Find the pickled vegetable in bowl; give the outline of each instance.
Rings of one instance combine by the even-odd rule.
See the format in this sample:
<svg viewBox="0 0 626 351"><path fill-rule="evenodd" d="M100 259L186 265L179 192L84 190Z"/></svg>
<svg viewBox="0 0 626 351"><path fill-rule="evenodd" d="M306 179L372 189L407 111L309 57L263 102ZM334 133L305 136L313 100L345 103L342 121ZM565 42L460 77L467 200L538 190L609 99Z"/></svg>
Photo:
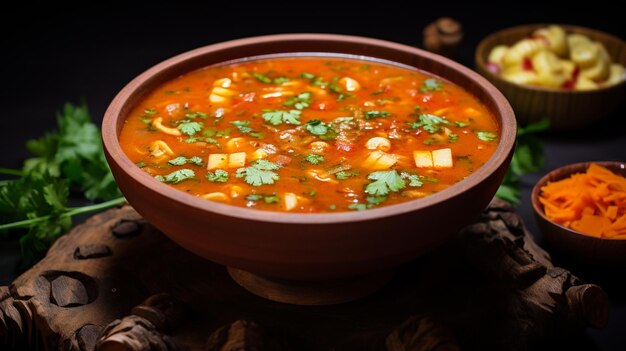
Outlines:
<svg viewBox="0 0 626 351"><path fill-rule="evenodd" d="M506 80L518 84L550 88L572 90L593 90L618 84L626 79L626 70L622 64L612 62L606 48L601 42L592 40L588 36L576 33L568 34L561 26L551 25L546 27L535 30L530 37L518 41L511 46L499 45L492 48L487 58L489 70Z"/></svg>

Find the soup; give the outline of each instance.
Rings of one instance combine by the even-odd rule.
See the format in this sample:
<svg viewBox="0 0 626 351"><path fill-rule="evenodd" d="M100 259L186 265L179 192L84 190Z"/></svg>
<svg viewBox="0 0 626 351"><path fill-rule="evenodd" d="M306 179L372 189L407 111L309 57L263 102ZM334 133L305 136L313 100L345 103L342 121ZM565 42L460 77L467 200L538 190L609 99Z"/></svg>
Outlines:
<svg viewBox="0 0 626 351"><path fill-rule="evenodd" d="M455 84L424 72L385 63L349 58L321 57L278 57L252 60L200 69L171 80L146 96L127 117L120 135L120 143L127 156L143 170L158 180L197 197L238 206L264 210L312 213L369 209L421 198L443 190L470 175L487 161L497 147L499 131L492 113L473 96Z"/></svg>

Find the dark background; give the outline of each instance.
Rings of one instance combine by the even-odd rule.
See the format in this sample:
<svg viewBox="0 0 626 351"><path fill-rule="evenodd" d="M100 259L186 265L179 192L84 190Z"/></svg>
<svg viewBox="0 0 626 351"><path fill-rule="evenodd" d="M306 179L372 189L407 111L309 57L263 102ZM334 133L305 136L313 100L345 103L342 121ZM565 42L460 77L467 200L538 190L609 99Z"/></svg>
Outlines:
<svg viewBox="0 0 626 351"><path fill-rule="evenodd" d="M267 34L295 32L316 32L349 34L379 38L417 46L421 45L421 31L429 23L442 16L454 17L463 24L465 33L460 62L473 68L473 51L480 39L496 30L514 25L532 23L566 23L590 27L611 33L623 39L626 35L626 20L614 2L595 1L581 6L570 3L550 2L550 6L534 1L519 1L490 3L434 1L379 1L374 6L361 3L292 2L288 3L258 2L253 5L234 1L152 3L148 5L89 4L83 6L22 4L13 9L3 8L4 20L0 21L0 78L0 167L19 168L27 153L23 145L27 139L36 137L55 126L55 114L66 101L88 103L93 117L98 124L108 104L119 90L134 77L153 65L169 57L194 48L230 39ZM581 338L581 348L595 350L626 350L626 307L625 270L593 269L562 255L542 242L528 205L530 188L542 174L561 165L590 160L626 160L626 106L610 119L576 133L553 133L540 136L546 148L546 166L541 173L524 177L524 195L520 210L528 226L541 244L553 254L556 263L571 270L587 282L594 282L605 288L611 299L611 315L608 329L601 331L588 331ZM0 238L0 285L7 285L15 278L18 253L17 241ZM18 23L8 23L9 18Z"/></svg>

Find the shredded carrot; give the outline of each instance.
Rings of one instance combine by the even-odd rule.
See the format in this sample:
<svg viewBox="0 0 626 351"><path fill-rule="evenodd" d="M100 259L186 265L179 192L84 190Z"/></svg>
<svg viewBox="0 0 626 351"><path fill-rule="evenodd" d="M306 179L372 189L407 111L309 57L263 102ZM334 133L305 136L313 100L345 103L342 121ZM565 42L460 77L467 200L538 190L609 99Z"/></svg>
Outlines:
<svg viewBox="0 0 626 351"><path fill-rule="evenodd" d="M585 173L578 173L559 181L549 183L541 188L541 194L539 200L544 207L544 212L547 217L554 222L588 235L606 238L626 239L626 179L597 164L592 163Z"/></svg>

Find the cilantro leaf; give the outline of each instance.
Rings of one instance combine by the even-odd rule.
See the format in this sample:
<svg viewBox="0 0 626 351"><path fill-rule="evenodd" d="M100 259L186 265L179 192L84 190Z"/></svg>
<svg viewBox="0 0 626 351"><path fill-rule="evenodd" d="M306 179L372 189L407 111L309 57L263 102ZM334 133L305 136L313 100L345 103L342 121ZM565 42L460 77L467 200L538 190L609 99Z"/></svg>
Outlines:
<svg viewBox="0 0 626 351"><path fill-rule="evenodd" d="M239 131L245 134L247 134L253 137L257 138L261 138L265 135L261 132L256 131L252 130L249 126L251 122L247 120L241 121L242 120L237 120L235 121L229 122L233 125L236 126Z"/></svg>
<svg viewBox="0 0 626 351"><path fill-rule="evenodd" d="M304 158L304 160L312 164L316 165L325 161L325 157L323 155L311 154L307 154Z"/></svg>
<svg viewBox="0 0 626 351"><path fill-rule="evenodd" d="M285 106L294 106L297 110L301 110L310 106L312 100L312 96L311 92L303 92L293 97L287 101L282 104Z"/></svg>
<svg viewBox="0 0 626 351"><path fill-rule="evenodd" d="M227 171L219 169L218 169L214 172L208 171L206 175L206 179L212 182L220 182L222 183L227 182L229 175Z"/></svg>
<svg viewBox="0 0 626 351"><path fill-rule="evenodd" d="M498 135L492 132L486 131L484 131L480 130L482 131L477 131L476 134L479 139L483 141L490 142L497 140L498 136Z"/></svg>
<svg viewBox="0 0 626 351"><path fill-rule="evenodd" d="M453 143L457 142L459 137L458 134L452 133L451 132L448 136L448 142Z"/></svg>
<svg viewBox="0 0 626 351"><path fill-rule="evenodd" d="M257 80L263 83L270 84L272 83L272 79L267 76L267 75L260 73L254 72L250 72L251 75Z"/></svg>
<svg viewBox="0 0 626 351"><path fill-rule="evenodd" d="M316 120L311 120L307 122L305 126L306 130L312 134L320 136L320 139L325 140L333 140L337 137L337 132L332 128L320 120L314 119Z"/></svg>
<svg viewBox="0 0 626 351"><path fill-rule="evenodd" d="M440 91L443 89L443 82L437 79L431 78L424 80L423 85L420 87L420 91L423 93L431 92Z"/></svg>
<svg viewBox="0 0 626 351"><path fill-rule="evenodd" d="M162 182L173 184L177 184L181 182L186 180L195 178L195 172L190 169L181 169L173 172L165 176L155 176L155 180L156 179Z"/></svg>
<svg viewBox="0 0 626 351"><path fill-rule="evenodd" d="M370 110L372 111L366 111L364 112L364 116L366 120L377 118L384 118L390 116L391 114L390 112L386 111Z"/></svg>
<svg viewBox="0 0 626 351"><path fill-rule="evenodd" d="M409 180L409 184L408 185L412 187L419 187L423 186L422 178L418 175L412 174L406 172L402 172L401 174L401 178Z"/></svg>
<svg viewBox="0 0 626 351"><path fill-rule="evenodd" d="M284 122L288 124L299 125L300 123L300 117L301 111L295 110L287 111L273 110L275 111L270 110L262 114L263 119L267 122L273 125L279 125Z"/></svg>
<svg viewBox="0 0 626 351"><path fill-rule="evenodd" d="M347 171L340 171L336 173L335 174L336 179L341 180L345 180L353 176L360 174L356 171L351 172Z"/></svg>
<svg viewBox="0 0 626 351"><path fill-rule="evenodd" d="M366 186L365 192L371 195L385 196L391 192L396 192L406 187L406 183L398 173L395 169L390 171L377 171L369 174L368 179L374 181Z"/></svg>
<svg viewBox="0 0 626 351"><path fill-rule="evenodd" d="M208 114L199 111L197 112L190 112L185 114L185 118L193 119L194 118L199 117L203 119L204 119L208 118Z"/></svg>
<svg viewBox="0 0 626 351"><path fill-rule="evenodd" d="M265 160L258 160L251 166L247 167L243 167L236 170L236 178L243 178L249 185L257 186L273 184L280 178L278 174L273 170L278 170L281 166L275 163Z"/></svg>
<svg viewBox="0 0 626 351"><path fill-rule="evenodd" d="M172 165L181 166L189 163L194 164L198 166L203 166L203 162L201 158L197 156L192 156L194 157L189 158L182 156L180 156L168 161L168 164Z"/></svg>
<svg viewBox="0 0 626 351"><path fill-rule="evenodd" d="M203 126L201 122L196 122L187 120L183 120L178 126L178 129L183 133L189 136L192 136L201 131L202 127Z"/></svg>
<svg viewBox="0 0 626 351"><path fill-rule="evenodd" d="M418 116L419 122L413 122L411 126L414 129L419 129L420 127L424 130L432 134L439 132L441 128L441 125L452 125L453 123L439 116L430 114L421 114Z"/></svg>
<svg viewBox="0 0 626 351"><path fill-rule="evenodd" d="M180 157L177 157L168 161L168 164L173 165L179 165L177 166L185 165L187 162L187 158L183 156L178 156Z"/></svg>
<svg viewBox="0 0 626 351"><path fill-rule="evenodd" d="M48 133L38 139L28 141L26 147L35 156L24 161L23 173L48 173L52 176L66 178L71 186L78 186L89 200L100 199L108 200L121 196L104 155L100 130L91 120L88 110L85 105L78 106L68 103L64 107L63 112L57 115L57 121L58 129Z"/></svg>
<svg viewBox="0 0 626 351"><path fill-rule="evenodd" d="M352 204L351 203L348 207L348 209L359 211L363 211L367 209L368 209L366 204L356 203Z"/></svg>
<svg viewBox="0 0 626 351"><path fill-rule="evenodd" d="M289 78L280 76L282 77L273 78L275 79L272 80L273 84L277 84L279 85L285 83L289 81Z"/></svg>

